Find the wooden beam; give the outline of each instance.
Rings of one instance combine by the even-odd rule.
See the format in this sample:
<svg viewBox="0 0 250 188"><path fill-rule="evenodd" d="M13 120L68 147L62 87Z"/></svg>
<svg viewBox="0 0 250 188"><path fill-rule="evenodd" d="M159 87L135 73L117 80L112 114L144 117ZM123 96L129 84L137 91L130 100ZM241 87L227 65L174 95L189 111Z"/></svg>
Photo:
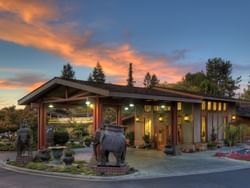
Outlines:
<svg viewBox="0 0 250 188"><path fill-rule="evenodd" d="M90 93L88 92L83 92L70 96L71 99L75 98L84 97L85 95L85 97Z"/></svg>
<svg viewBox="0 0 250 188"><path fill-rule="evenodd" d="M43 103L56 103L65 102L69 102L83 100L88 98L92 98L97 96L85 96L85 97L71 98L66 99L62 99L48 100L43 101Z"/></svg>

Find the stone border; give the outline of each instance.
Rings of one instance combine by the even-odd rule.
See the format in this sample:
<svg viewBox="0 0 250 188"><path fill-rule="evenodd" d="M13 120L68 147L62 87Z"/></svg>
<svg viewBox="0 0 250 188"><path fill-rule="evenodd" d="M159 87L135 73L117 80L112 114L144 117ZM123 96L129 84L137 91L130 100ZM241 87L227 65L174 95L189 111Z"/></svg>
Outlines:
<svg viewBox="0 0 250 188"><path fill-rule="evenodd" d="M21 173L32 175L43 176L55 178L68 179L86 181L117 181L138 180L152 179L163 178L176 177L183 176L196 175L205 174L216 173L232 171L237 170L250 169L250 162L246 161L242 161L247 165L243 166L238 166L223 168L203 170L201 170L194 172L187 173L179 172L181 173L163 174L148 175L142 176L141 177L140 172L136 172L132 174L127 175L113 176L96 176L80 175L78 174L74 175L66 173L50 172L35 170L18 167L6 164L6 163L0 161L0 166L5 169L8 170L16 172ZM228 159L226 160L231 160L236 161L233 159Z"/></svg>

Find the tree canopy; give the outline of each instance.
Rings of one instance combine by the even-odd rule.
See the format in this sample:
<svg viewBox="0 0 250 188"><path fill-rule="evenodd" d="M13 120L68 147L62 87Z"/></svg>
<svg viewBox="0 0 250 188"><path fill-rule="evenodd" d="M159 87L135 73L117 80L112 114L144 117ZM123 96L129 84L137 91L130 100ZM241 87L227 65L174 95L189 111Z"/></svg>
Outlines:
<svg viewBox="0 0 250 188"><path fill-rule="evenodd" d="M99 83L105 83L105 75L101 65L98 61L95 68L94 66L94 68L92 74L89 75L88 81L91 81Z"/></svg>
<svg viewBox="0 0 250 188"><path fill-rule="evenodd" d="M75 79L75 71L74 71L72 66L68 63L67 64L63 66L63 70L61 72L61 76L59 77L66 79Z"/></svg>
<svg viewBox="0 0 250 188"><path fill-rule="evenodd" d="M133 72L132 63L129 64L128 77L127 82L127 86L132 87L133 87L135 82L133 76Z"/></svg>
<svg viewBox="0 0 250 188"><path fill-rule="evenodd" d="M246 100L250 100L250 81L248 81L247 89L246 87L243 91L243 95L242 93L241 98ZM249 77L250 79L250 76Z"/></svg>
<svg viewBox="0 0 250 188"><path fill-rule="evenodd" d="M183 80L175 84L172 84L171 87L184 90L201 93L209 95L224 97L232 97L235 95L235 91L239 88L239 84L241 80L241 77L238 77L235 79L232 78L232 65L230 61L224 60L221 58L213 58L208 60L206 63L206 69L205 73L202 71L194 73L188 73L184 76Z"/></svg>
<svg viewBox="0 0 250 188"><path fill-rule="evenodd" d="M144 78L144 79L143 83L146 88L151 88L159 84L159 81L156 75L154 73L151 77L151 74L148 72L147 72Z"/></svg>

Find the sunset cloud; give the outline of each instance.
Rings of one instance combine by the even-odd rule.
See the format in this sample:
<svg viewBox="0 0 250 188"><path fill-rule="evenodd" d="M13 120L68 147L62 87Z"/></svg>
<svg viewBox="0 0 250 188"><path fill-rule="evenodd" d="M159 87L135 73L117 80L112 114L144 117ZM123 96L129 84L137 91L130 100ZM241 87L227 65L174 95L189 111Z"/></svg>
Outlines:
<svg viewBox="0 0 250 188"><path fill-rule="evenodd" d="M27 0L23 1L17 0L0 0L0 11L3 12L15 14L17 18L18 17L21 18L24 22L29 23L36 21L39 21L53 19L57 16L55 9L56 7L51 3L54 1L46 1L48 0L41 1Z"/></svg>
<svg viewBox="0 0 250 188"><path fill-rule="evenodd" d="M60 14L60 13L52 1L29 1L7 0L0 0L0 11L5 15L0 17L0 40L12 42L20 45L32 47L55 54L66 59L77 66L95 67L97 60L101 63L107 76L114 78L113 82L120 83L125 83L128 69L128 64L133 62L134 73L134 77L137 81L137 85L141 85L143 78L147 72L154 73L163 81L172 82L180 81L181 77L190 69L183 67L180 70L177 64L175 64L176 59L183 58L187 50L178 51L174 52L169 58L164 56L138 52L134 47L127 43L114 46L107 44L96 43L92 42L93 36L93 32L88 30L81 33L75 32L76 28L75 24L67 22L51 26L48 22L57 20ZM33 81L30 84L24 76L23 78L18 80L12 79L4 80L0 80L0 87L7 89L24 86L30 90L44 82L41 79Z"/></svg>
<svg viewBox="0 0 250 188"><path fill-rule="evenodd" d="M0 79L0 88L3 90L11 90L20 89L24 89L28 91L31 91L35 89L40 86L47 80L45 76L43 75L28 73L17 73L15 76L7 79Z"/></svg>

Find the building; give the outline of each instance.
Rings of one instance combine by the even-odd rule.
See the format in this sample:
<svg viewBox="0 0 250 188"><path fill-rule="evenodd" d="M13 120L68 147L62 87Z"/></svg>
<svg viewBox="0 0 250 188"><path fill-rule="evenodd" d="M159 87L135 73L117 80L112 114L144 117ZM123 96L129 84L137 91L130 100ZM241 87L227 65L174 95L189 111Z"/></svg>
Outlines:
<svg viewBox="0 0 250 188"><path fill-rule="evenodd" d="M224 98L200 95L188 92L156 87L151 89L136 87L132 87L110 84L103 84L79 80L75 80L58 78L54 78L22 98L17 102L21 105L30 105L34 108L37 108L38 116L38 149L46 148L46 128L48 120L47 110L51 105L59 108L71 105L81 106L86 105L91 107L93 116L93 132L105 124L113 122L121 126L123 117L128 115L125 113L128 111L134 116L132 126L129 130L134 130L135 138L135 145L138 146L144 144L143 136L147 135L152 141L154 148L159 149L163 149L165 145L170 144L175 148L179 148L183 150L193 150L199 147L204 147L214 134L217 143L222 143L225 136L225 127L230 123L235 123L237 119L236 112L236 106L243 103L248 105L248 102L230 98Z"/></svg>

